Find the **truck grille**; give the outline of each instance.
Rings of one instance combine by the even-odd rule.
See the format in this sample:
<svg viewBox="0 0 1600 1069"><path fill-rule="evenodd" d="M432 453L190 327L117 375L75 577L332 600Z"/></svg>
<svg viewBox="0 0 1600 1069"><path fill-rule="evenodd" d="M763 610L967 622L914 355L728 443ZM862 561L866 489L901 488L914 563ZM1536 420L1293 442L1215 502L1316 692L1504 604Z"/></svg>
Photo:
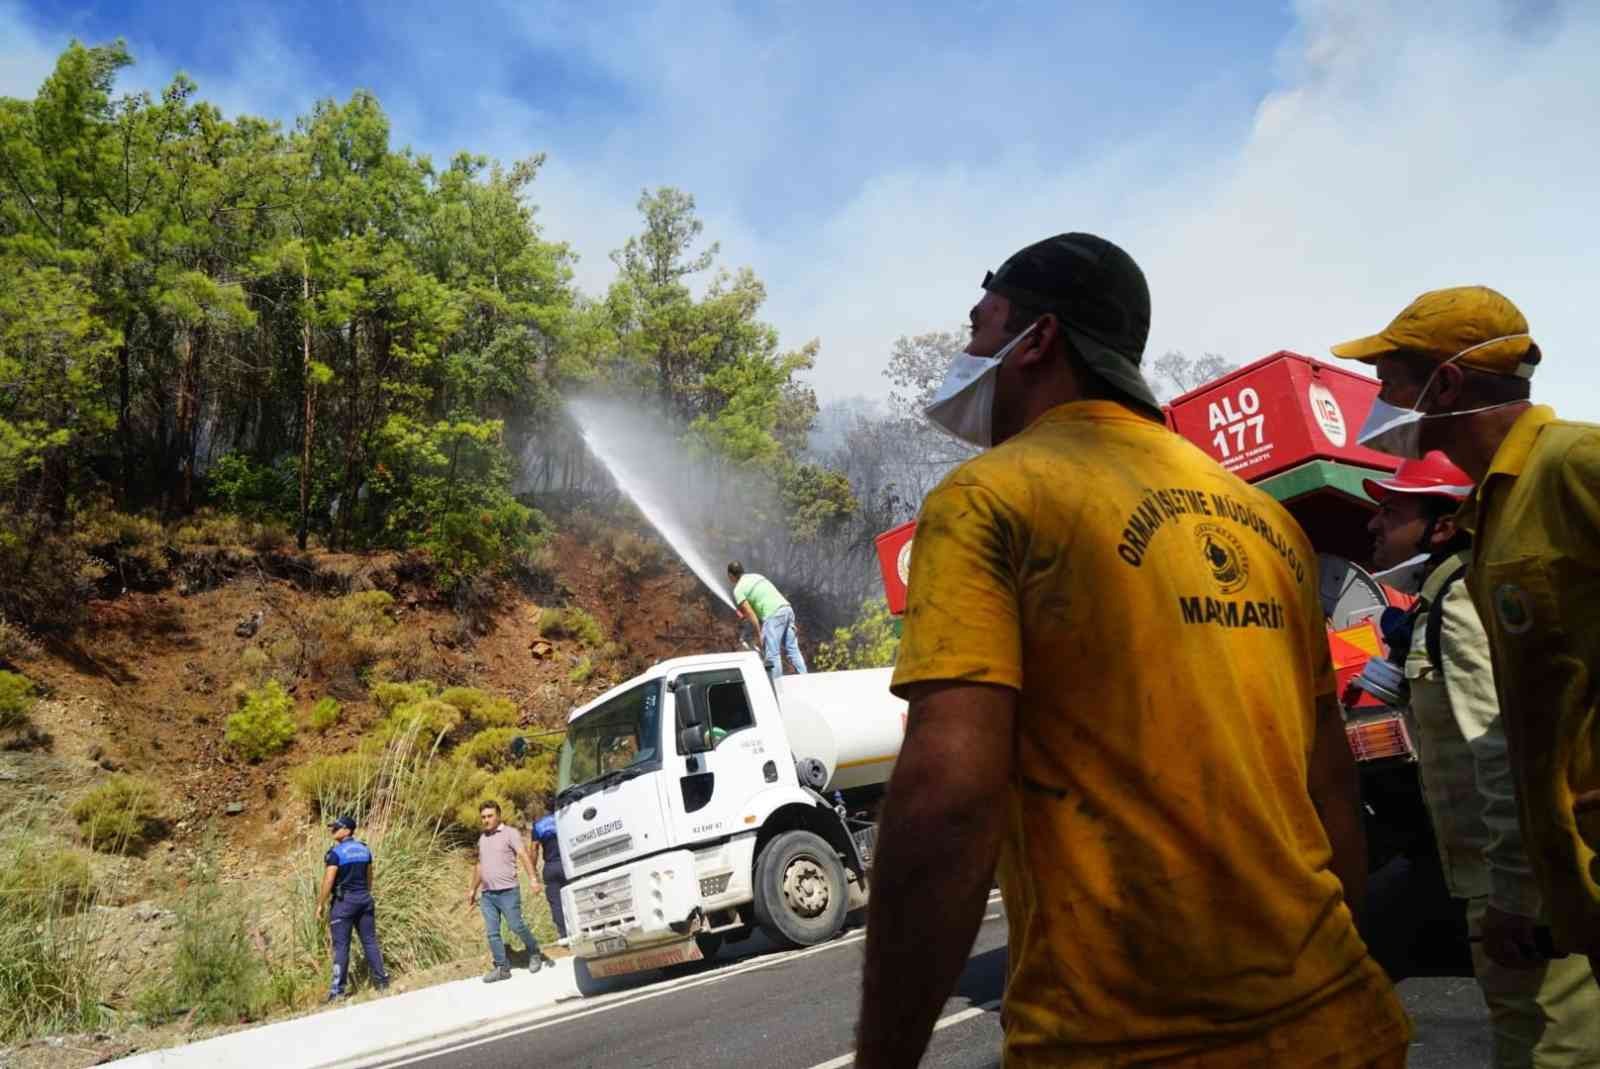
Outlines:
<svg viewBox="0 0 1600 1069"><path fill-rule="evenodd" d="M603 841L572 854L572 863L575 868L580 868L600 860L629 851L632 845L630 834L623 834Z"/></svg>
<svg viewBox="0 0 1600 1069"><path fill-rule="evenodd" d="M602 929L620 926L633 920L633 902L630 881L628 875L621 875L574 891L574 902L578 915L578 927L586 932L592 929Z"/></svg>

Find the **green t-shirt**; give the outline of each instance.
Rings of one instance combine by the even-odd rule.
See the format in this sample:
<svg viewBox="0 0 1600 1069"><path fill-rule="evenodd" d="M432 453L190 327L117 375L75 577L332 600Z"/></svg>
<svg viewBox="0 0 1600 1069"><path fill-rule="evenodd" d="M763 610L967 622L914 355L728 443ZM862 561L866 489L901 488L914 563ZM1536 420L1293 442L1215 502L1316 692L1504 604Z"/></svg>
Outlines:
<svg viewBox="0 0 1600 1069"><path fill-rule="evenodd" d="M764 622L776 610L790 606L787 601L772 583L763 576L755 573L746 573L739 579L734 588L734 600L736 607L748 601L760 621Z"/></svg>

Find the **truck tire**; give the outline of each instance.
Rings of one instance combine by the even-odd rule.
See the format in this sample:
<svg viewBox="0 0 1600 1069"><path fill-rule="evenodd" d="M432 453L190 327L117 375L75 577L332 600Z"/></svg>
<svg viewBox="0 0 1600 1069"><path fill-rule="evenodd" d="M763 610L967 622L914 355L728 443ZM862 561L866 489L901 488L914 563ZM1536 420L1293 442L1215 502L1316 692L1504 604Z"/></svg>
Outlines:
<svg viewBox="0 0 1600 1069"><path fill-rule="evenodd" d="M832 845L812 832L795 830L778 834L764 847L755 864L753 906L758 925L775 944L785 947L808 946L827 941L840 931L847 911L846 873Z"/></svg>

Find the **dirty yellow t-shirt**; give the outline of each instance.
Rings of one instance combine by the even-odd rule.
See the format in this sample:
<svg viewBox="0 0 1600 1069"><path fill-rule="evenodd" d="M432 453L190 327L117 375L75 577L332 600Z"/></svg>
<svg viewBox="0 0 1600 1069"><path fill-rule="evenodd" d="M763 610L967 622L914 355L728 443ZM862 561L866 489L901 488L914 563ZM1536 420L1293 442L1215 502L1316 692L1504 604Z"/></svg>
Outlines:
<svg viewBox="0 0 1600 1069"><path fill-rule="evenodd" d="M1307 766L1315 735L1315 698L1335 688L1318 594L1315 557L1299 527L1274 501L1235 478L1185 440L1113 402L1079 402L1054 408L1022 434L960 467L924 501L915 541L904 630L893 686L953 679L1001 684L1019 691L1015 770L999 873L1010 920L1010 972L1005 1003L1007 1065L1110 1066L1163 1057L1185 1066L1359 1066L1404 1044L1408 1027L1395 994L1359 939L1330 864L1331 849L1307 791Z"/></svg>

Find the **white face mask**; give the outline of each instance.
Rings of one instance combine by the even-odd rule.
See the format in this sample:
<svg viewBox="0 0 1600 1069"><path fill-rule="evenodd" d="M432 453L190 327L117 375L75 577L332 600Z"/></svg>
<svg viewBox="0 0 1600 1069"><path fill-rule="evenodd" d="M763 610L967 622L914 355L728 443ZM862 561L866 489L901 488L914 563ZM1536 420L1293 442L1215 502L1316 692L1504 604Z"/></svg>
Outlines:
<svg viewBox="0 0 1600 1069"><path fill-rule="evenodd" d="M1439 413L1424 413L1414 408L1404 408L1388 403L1380 397L1375 399L1357 438L1358 443L1380 452L1411 459L1419 459L1425 454L1421 446L1422 420L1478 413L1521 402L1502 402L1468 410ZM1525 333L1498 337L1462 350L1436 367L1425 383L1415 403L1421 404L1438 373L1446 365L1454 362L1470 352L1507 340L1530 336Z"/></svg>
<svg viewBox="0 0 1600 1069"><path fill-rule="evenodd" d="M923 413L934 424L958 439L981 449L992 446L994 393L996 372L1005 357L1038 326L1036 320L989 358L964 352L954 357L943 381Z"/></svg>
<svg viewBox="0 0 1600 1069"><path fill-rule="evenodd" d="M1426 572L1426 566L1431 558L1430 553L1422 552L1405 561L1386 569L1372 573L1373 578L1399 591L1414 595L1420 592Z"/></svg>

